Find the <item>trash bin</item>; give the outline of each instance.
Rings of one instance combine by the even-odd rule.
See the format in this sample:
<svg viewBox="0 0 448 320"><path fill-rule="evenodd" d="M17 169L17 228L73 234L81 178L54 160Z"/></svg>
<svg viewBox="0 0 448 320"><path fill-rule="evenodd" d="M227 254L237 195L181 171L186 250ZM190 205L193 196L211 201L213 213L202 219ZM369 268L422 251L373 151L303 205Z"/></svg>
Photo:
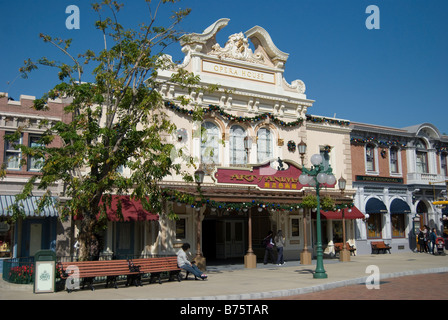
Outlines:
<svg viewBox="0 0 448 320"><path fill-rule="evenodd" d="M49 293L55 291L56 265L56 253L52 250L42 250L37 252L34 256L35 269L34 288L33 293Z"/></svg>

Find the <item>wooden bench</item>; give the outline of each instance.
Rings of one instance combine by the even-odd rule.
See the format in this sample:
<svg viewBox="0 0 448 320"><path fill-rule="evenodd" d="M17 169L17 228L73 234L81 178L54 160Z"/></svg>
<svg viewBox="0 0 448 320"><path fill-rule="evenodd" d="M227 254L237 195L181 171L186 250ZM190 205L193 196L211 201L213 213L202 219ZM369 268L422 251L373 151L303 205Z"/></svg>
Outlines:
<svg viewBox="0 0 448 320"><path fill-rule="evenodd" d="M99 277L106 277L106 288L111 281L116 289L117 287L117 278L120 276L127 276L126 287L130 284L141 285L141 272L138 267L134 269L132 262L128 260L103 260L101 261L88 261L66 262L59 262L57 265L57 269L59 270L61 279L70 281L68 284L66 281L66 287L69 294L73 289L77 289L82 281L82 289L87 282L91 290L94 290L93 283L94 278Z"/></svg>
<svg viewBox="0 0 448 320"><path fill-rule="evenodd" d="M386 253L386 251L390 252L391 247L388 245L383 241L372 241L371 244L372 254L377 253L378 255L381 251L381 253Z"/></svg>
<svg viewBox="0 0 448 320"><path fill-rule="evenodd" d="M350 256L352 253L355 257L356 255L355 253L356 249L353 245L352 247L347 241L346 244L346 250L350 251ZM343 243L334 243L335 254L340 253L338 252L342 251L343 245Z"/></svg>
<svg viewBox="0 0 448 320"><path fill-rule="evenodd" d="M132 261L135 265L140 267L140 271L144 274L150 274L150 283L154 282L156 278L161 285L161 274L164 272L168 272L169 276L169 280L176 278L180 283L181 279L181 270L177 264L177 256L167 256L165 257L159 257L141 258L133 259Z"/></svg>

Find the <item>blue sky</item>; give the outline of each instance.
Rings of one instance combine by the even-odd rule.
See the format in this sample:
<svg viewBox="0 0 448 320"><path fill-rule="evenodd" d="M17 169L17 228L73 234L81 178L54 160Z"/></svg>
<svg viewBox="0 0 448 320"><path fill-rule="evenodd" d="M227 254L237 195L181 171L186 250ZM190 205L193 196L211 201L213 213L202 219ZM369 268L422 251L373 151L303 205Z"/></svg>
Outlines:
<svg viewBox="0 0 448 320"><path fill-rule="evenodd" d="M307 85L307 97L316 101L309 113L325 116L332 116L353 121L399 128L427 122L434 124L443 133L448 133L448 105L446 97L448 86L448 0L291 0L287 1L247 0L241 1L230 0L222 1L188 0L178 3L174 7L190 7L192 12L181 25L186 32L200 32L220 18L230 18L229 24L218 33L218 42L223 46L231 33L244 32L257 25L266 29L277 47L290 55L285 70L285 78L289 82L299 78ZM72 52L76 54L101 45L101 35L93 26L96 17L87 0L0 0L0 39L2 46L0 53L1 68L0 77L0 92L6 92L17 100L21 94L40 96L57 83L56 72L45 68L31 74L29 79L20 79L18 71L26 58L36 59L43 56L55 59L64 59L55 49L39 40L39 32L73 40ZM126 1L120 19L125 26L135 26L137 22L144 21L147 11L143 0ZM80 30L68 30L64 24L69 15L64 12L68 5L77 5L80 10ZM380 30L368 30L364 22L369 16L365 9L370 5L376 5L380 11ZM178 59L184 58L179 45L173 45L168 52Z"/></svg>

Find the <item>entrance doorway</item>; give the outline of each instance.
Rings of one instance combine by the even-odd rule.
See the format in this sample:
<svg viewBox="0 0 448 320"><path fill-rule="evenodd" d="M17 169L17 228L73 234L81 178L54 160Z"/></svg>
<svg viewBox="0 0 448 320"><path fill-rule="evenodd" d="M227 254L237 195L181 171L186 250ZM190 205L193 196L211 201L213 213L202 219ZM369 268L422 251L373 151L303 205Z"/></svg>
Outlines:
<svg viewBox="0 0 448 320"><path fill-rule="evenodd" d="M34 223L30 224L30 241L29 254L30 256L34 256L36 252L38 252L42 247L42 223Z"/></svg>
<svg viewBox="0 0 448 320"><path fill-rule="evenodd" d="M116 256L122 258L133 255L134 251L134 222L117 222L116 226L115 251Z"/></svg>
<svg viewBox="0 0 448 320"><path fill-rule="evenodd" d="M243 258L246 251L247 234L246 221L242 219L208 219L203 221L203 230L202 234L203 252L208 261L217 259L221 260L222 259Z"/></svg>

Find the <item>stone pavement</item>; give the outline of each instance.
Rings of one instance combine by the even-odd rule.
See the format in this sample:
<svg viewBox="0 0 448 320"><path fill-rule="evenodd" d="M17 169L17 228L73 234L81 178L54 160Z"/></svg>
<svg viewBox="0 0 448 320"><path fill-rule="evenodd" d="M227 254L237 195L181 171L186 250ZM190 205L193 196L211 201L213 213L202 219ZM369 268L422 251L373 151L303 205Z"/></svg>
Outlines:
<svg viewBox="0 0 448 320"><path fill-rule="evenodd" d="M285 298L296 295L316 292L358 284L365 284L367 279L373 279L372 271L367 270L368 266L378 266L380 285L384 280L403 276L429 274L448 272L448 255L442 256L408 252L409 253L352 256L350 262L340 262L336 259L324 259L324 267L328 275L328 279L314 279L315 260L312 265L301 265L296 261L287 261L285 266L266 265L258 264L256 269L246 269L241 265L231 265L209 266L207 271L208 279L204 281L189 280L180 282L174 281L170 282L166 281L161 284L149 284L145 281L143 287L125 287L121 285L118 289L106 288L100 284L95 291L81 290L70 293L63 291L54 293L34 294L31 286L9 284L0 280L0 300L167 300L235 300Z"/></svg>
<svg viewBox="0 0 448 320"><path fill-rule="evenodd" d="M368 301L377 300L399 300L403 301L418 300L434 301L447 300L448 296L447 290L448 286L448 273L438 273L411 275L386 279L381 281L378 290L368 289L365 284L360 284L342 287L310 293L270 299L271 300L280 300L284 301L293 300L315 300L320 301L324 300L351 301L355 301L364 300ZM410 315L414 317L415 313Z"/></svg>

